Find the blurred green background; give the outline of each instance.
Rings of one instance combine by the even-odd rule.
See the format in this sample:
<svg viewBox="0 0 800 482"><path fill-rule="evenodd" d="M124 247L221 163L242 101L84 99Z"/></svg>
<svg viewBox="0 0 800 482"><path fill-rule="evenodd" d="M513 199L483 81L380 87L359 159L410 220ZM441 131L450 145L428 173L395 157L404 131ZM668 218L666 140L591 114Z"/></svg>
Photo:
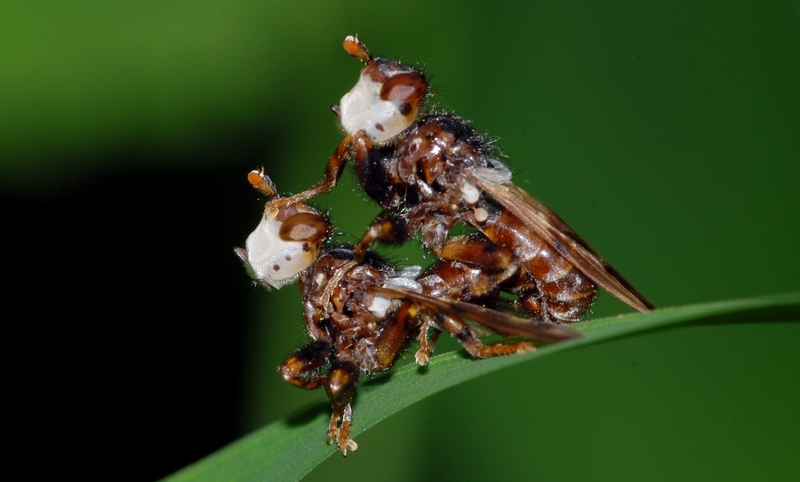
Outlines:
<svg viewBox="0 0 800 482"><path fill-rule="evenodd" d="M120 472L112 479L151 480L168 474L264 424L325 398L324 392L305 392L283 383L274 368L306 340L297 288L268 293L252 287L232 253L256 224L263 205L245 182L247 171L263 165L282 192L300 192L321 178L327 158L343 137L329 108L354 84L361 66L340 48L344 36L357 33L374 54L420 64L431 74L435 105L455 111L495 138L519 184L554 209L659 307L799 290L800 192L800 2L555 3L551 2L272 2L207 0L162 2L3 2L0 6L0 191L5 219L6 271L14 276L7 310L25 309L14 323L35 355L52 363L14 376L29 389L17 400L55 433L91 432L95 441L69 459L87 473L97 470L85 453L100 454ZM558 355L459 386L407 409L357 438L361 449L346 460L333 456L307 479L328 481L333 474L353 480L578 480L788 480L800 477L800 357L797 324L699 327L649 334ZM377 210L363 198L348 172L338 190L315 201L330 211L345 241L361 234ZM401 263L426 263L416 244L403 250L382 250ZM629 311L608 295L600 295L593 317Z"/></svg>

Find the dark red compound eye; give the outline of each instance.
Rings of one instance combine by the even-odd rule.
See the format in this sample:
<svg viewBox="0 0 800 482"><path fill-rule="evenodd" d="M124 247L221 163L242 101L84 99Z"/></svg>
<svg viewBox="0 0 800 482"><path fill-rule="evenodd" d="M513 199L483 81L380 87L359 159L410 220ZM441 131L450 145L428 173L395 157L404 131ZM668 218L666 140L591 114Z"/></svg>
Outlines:
<svg viewBox="0 0 800 482"><path fill-rule="evenodd" d="M419 74L414 72L395 75L388 80L382 85L380 96L382 100L399 101L407 102L413 105L417 105L421 100L425 93L427 87L427 83L424 77Z"/></svg>
<svg viewBox="0 0 800 482"><path fill-rule="evenodd" d="M308 242L312 243L321 242L327 238L330 225L326 218L318 214L308 213L298 213L285 220L281 226L279 234L280 238L284 241Z"/></svg>

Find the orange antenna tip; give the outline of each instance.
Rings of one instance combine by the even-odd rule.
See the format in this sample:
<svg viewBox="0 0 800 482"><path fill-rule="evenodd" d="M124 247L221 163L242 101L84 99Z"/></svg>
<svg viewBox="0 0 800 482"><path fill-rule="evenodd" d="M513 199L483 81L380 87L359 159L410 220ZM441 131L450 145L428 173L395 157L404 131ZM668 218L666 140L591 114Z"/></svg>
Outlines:
<svg viewBox="0 0 800 482"><path fill-rule="evenodd" d="M247 177L249 183L254 187L258 187L262 185L265 181L263 177L261 172L257 170L254 170L247 174L249 175Z"/></svg>
<svg viewBox="0 0 800 482"><path fill-rule="evenodd" d="M364 44L355 36L347 36L343 42L343 46L347 53L354 57L358 58L367 62L371 62L373 59L370 53Z"/></svg>
<svg viewBox="0 0 800 482"><path fill-rule="evenodd" d="M353 56L355 56L357 52L359 47L359 43L357 39L353 36L347 36L343 42L343 46L347 53Z"/></svg>

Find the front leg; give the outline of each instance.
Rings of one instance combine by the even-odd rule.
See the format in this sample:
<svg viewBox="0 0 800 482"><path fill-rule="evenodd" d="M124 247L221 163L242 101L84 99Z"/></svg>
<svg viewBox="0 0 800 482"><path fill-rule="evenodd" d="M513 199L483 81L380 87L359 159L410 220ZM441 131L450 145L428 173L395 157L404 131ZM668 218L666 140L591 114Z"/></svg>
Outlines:
<svg viewBox="0 0 800 482"><path fill-rule="evenodd" d="M349 438L352 420L352 404L355 386L358 379L359 369L356 363L352 359L338 360L333 362L328 375L320 374L319 369L326 364L332 355L333 347L329 342L318 340L298 350L278 368L287 383L309 390L324 386L332 406L332 413L328 433L328 443L337 443L343 456L347 456L347 451L357 451L357 444Z"/></svg>
<svg viewBox="0 0 800 482"><path fill-rule="evenodd" d="M355 247L356 260L363 260L366 253L377 241L389 244L402 244L415 236L419 230L422 234L422 244L427 248L435 251L437 247L444 245L447 241L448 234L454 225L454 216L434 214L429 212L437 207L429 204L421 204L407 212L399 212L386 209L374 219L367 231Z"/></svg>
<svg viewBox="0 0 800 482"><path fill-rule="evenodd" d="M309 390L315 389L325 385L328 381L328 376L320 374L319 370L328 360L332 352L332 345L328 342L320 340L316 340L308 345L299 349L278 368L285 381L295 386Z"/></svg>
<svg viewBox="0 0 800 482"><path fill-rule="evenodd" d="M410 226L405 218L391 211L384 211L372 221L367 231L356 245L354 251L354 259L359 262L363 260L371 247L378 241L390 244L401 244L409 240L414 234L414 227Z"/></svg>
<svg viewBox="0 0 800 482"><path fill-rule="evenodd" d="M362 130L345 137L331 156L327 164L325 178L321 181L307 190L288 197L275 201L275 207L281 207L306 202L310 199L320 194L328 192L334 188L344 171L344 167L349 159L352 157L356 163L362 162L366 159L368 151L372 149L372 143L366 134Z"/></svg>
<svg viewBox="0 0 800 482"><path fill-rule="evenodd" d="M358 446L349 436L351 430L352 416L352 404L355 386L358 379L359 371L358 367L354 361L349 359L334 361L325 388L332 405L332 414L328 431L328 444L337 443L343 456L346 456L348 451L356 451Z"/></svg>

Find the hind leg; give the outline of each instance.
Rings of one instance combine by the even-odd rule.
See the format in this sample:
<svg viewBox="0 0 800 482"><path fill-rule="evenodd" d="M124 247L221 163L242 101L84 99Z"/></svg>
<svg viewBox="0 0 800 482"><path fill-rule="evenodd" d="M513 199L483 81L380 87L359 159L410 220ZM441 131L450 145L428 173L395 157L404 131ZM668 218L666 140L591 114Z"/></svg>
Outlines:
<svg viewBox="0 0 800 482"><path fill-rule="evenodd" d="M437 318L441 328L453 335L466 350L471 355L476 358L485 358L504 355L519 354L535 350L535 346L531 342L525 341L521 341L513 343L499 343L491 345L484 345L471 329L461 320L449 314L440 313Z"/></svg>

